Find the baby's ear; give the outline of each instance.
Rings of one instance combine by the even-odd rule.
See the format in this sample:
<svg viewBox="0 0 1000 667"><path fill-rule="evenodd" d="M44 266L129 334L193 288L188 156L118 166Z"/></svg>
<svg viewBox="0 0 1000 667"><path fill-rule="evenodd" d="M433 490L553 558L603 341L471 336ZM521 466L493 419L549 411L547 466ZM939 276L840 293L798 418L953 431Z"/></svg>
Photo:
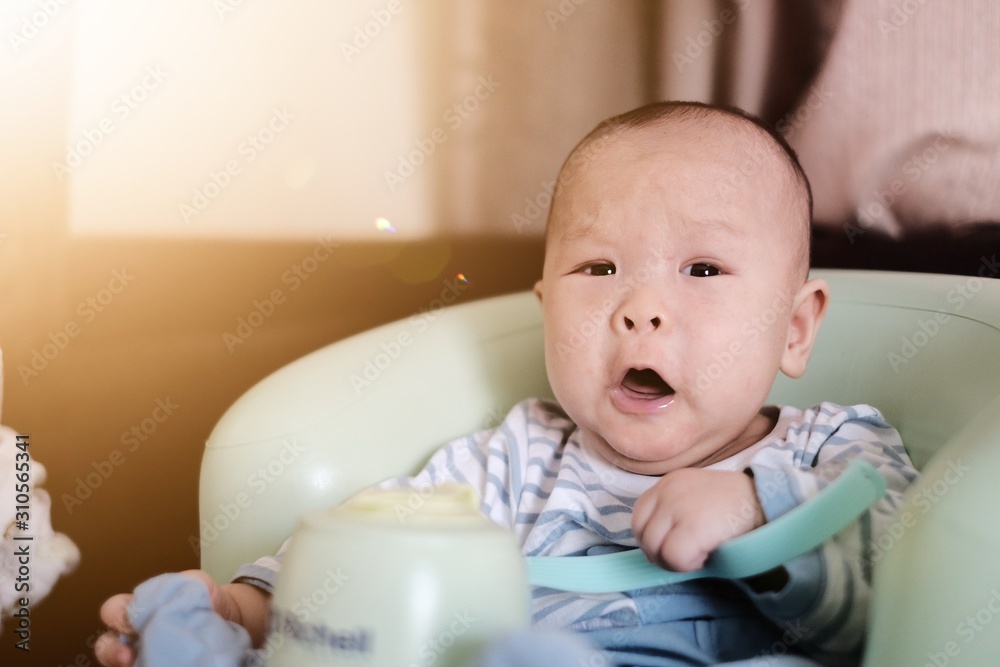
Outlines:
<svg viewBox="0 0 1000 667"><path fill-rule="evenodd" d="M792 315L789 324L787 343L783 354L780 370L789 377L798 378L804 374L817 334L829 301L829 287L823 279L813 279L807 281L799 290L793 301Z"/></svg>

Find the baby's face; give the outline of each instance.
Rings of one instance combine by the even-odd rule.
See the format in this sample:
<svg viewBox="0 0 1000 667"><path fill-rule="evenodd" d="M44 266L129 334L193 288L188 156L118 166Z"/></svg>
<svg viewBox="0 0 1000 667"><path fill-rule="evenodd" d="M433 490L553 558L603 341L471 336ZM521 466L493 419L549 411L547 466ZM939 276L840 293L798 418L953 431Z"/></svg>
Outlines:
<svg viewBox="0 0 1000 667"><path fill-rule="evenodd" d="M544 309L547 370L556 398L581 429L584 439L615 465L637 473L659 475L676 468L705 465L731 455L767 435L774 417L760 411L785 355L792 306L802 279L793 280L793 214L777 182L775 156L749 170L753 160L736 138L697 142L671 133L669 141L655 130L628 130L613 139L571 174L553 207L543 277L536 288Z"/></svg>

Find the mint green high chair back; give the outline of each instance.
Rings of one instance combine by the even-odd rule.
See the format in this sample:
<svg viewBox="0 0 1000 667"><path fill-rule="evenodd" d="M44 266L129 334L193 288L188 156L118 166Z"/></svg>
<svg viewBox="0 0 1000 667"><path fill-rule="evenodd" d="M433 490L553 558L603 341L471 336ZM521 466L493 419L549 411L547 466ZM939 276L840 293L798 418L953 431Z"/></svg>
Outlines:
<svg viewBox="0 0 1000 667"><path fill-rule="evenodd" d="M1000 609L1000 495L993 491L1000 483L1000 281L961 276L852 271L814 271L830 283L832 300L805 377L794 381L779 375L769 400L804 407L823 401L875 404L898 430L922 475L888 534L880 538L874 550L875 588L866 665L993 665L1000 651ZM330 345L289 364L254 386L225 413L209 437L202 462L200 508L202 567L223 581L241 564L276 551L304 512L333 504L383 478L416 471L434 450L448 440L496 423L514 403L528 396L552 396L545 376L541 311L532 293L525 292L473 302L413 316ZM757 326L768 326L766 312Z"/></svg>

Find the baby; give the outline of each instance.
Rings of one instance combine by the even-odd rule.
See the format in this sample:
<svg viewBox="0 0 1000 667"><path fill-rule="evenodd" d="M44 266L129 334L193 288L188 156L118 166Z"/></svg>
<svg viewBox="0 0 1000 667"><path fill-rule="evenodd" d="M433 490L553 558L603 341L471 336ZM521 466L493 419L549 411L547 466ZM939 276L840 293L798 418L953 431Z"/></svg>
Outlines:
<svg viewBox="0 0 1000 667"><path fill-rule="evenodd" d="M480 492L482 513L515 532L526 555L580 556L639 546L651 561L672 570L695 570L720 543L772 520L817 494L852 458L864 458L882 473L889 489L885 498L837 538L769 573L742 581L702 580L617 594L583 595L538 588L532 591L534 626L540 632L497 645L482 664L530 664L518 651L541 656L546 643L566 640L540 631L569 630L607 665L707 665L754 658L805 664L803 655L822 664L855 664L862 648L870 586L869 547L887 525L904 489L917 476L895 431L868 405L845 407L827 403L805 410L764 405L777 373L802 376L828 302L828 285L808 276L811 199L809 184L793 153L779 136L744 113L695 103L660 103L646 106L603 122L574 149L561 169L548 222L543 276L534 289L543 307L547 374L558 404L534 399L517 404L499 427L446 444L414 479L387 481L386 485L470 484ZM241 569L234 583L217 586L202 572L217 613L246 627L257 646L263 641L278 560L267 558ZM126 616L128 595L107 600L101 614L110 629L95 648L102 665L131 665L135 654L118 637L131 632ZM578 664L567 650L564 664Z"/></svg>

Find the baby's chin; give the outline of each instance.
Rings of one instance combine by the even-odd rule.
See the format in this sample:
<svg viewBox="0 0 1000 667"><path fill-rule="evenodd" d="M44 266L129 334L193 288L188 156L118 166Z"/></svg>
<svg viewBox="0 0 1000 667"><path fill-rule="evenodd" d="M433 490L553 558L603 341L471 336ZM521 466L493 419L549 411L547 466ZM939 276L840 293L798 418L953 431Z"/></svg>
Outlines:
<svg viewBox="0 0 1000 667"><path fill-rule="evenodd" d="M614 443L595 433L590 439L591 449L617 468L636 474L658 476L679 468L691 466L690 456L685 456L686 447L669 447L665 445L658 447L651 447L647 445L630 446Z"/></svg>

